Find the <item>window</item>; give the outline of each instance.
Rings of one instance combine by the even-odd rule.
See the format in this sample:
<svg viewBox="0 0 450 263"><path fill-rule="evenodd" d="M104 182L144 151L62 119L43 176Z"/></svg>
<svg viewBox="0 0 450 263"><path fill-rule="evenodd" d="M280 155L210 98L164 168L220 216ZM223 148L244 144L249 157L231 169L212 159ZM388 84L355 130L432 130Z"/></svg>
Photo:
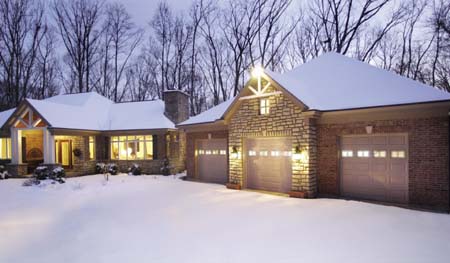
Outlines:
<svg viewBox="0 0 450 263"><path fill-rule="evenodd" d="M263 99L260 99L260 115L265 115L269 114L270 110L269 99L267 98Z"/></svg>
<svg viewBox="0 0 450 263"><path fill-rule="evenodd" d="M342 153L342 157L353 157L353 151L349 150L343 150Z"/></svg>
<svg viewBox="0 0 450 263"><path fill-rule="evenodd" d="M115 136L111 137L111 159L120 160L144 160L142 159L153 160L153 139L151 135L145 136L139 135L141 136Z"/></svg>
<svg viewBox="0 0 450 263"><path fill-rule="evenodd" d="M376 150L374 151L373 152L373 157L376 158L386 158L386 151L382 150Z"/></svg>
<svg viewBox="0 0 450 263"><path fill-rule="evenodd" d="M256 151L251 151L253 150L249 151L249 156L256 156Z"/></svg>
<svg viewBox="0 0 450 263"><path fill-rule="evenodd" d="M391 151L391 158L405 158L406 156L406 155L405 151Z"/></svg>
<svg viewBox="0 0 450 263"><path fill-rule="evenodd" d="M204 150L199 150L198 153L200 155L204 155L205 154Z"/></svg>
<svg viewBox="0 0 450 263"><path fill-rule="evenodd" d="M220 150L220 155L226 155L226 150Z"/></svg>
<svg viewBox="0 0 450 263"><path fill-rule="evenodd" d="M370 152L366 150L361 150L357 151L357 157L361 157L365 158L370 156Z"/></svg>
<svg viewBox="0 0 450 263"><path fill-rule="evenodd" d="M260 156L268 156L268 151L260 151Z"/></svg>
<svg viewBox="0 0 450 263"><path fill-rule="evenodd" d="M280 155L279 151L271 151L271 156L276 157L278 157Z"/></svg>
<svg viewBox="0 0 450 263"><path fill-rule="evenodd" d="M89 160L94 160L95 158L95 136L89 136L88 138L89 154Z"/></svg>
<svg viewBox="0 0 450 263"><path fill-rule="evenodd" d="M11 139L9 138L0 138L0 159L11 159Z"/></svg>

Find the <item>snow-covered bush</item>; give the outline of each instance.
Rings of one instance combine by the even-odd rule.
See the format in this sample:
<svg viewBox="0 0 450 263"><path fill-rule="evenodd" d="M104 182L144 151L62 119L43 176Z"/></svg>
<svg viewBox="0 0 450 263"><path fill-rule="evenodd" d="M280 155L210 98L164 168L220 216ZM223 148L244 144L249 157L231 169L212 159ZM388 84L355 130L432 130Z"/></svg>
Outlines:
<svg viewBox="0 0 450 263"><path fill-rule="evenodd" d="M98 174L102 174L108 172L104 169L106 169L106 164L104 163L97 163L96 166L96 173Z"/></svg>
<svg viewBox="0 0 450 263"><path fill-rule="evenodd" d="M134 164L129 168L128 169L128 173L132 175L141 175L141 169L139 165L138 164Z"/></svg>
<svg viewBox="0 0 450 263"><path fill-rule="evenodd" d="M39 180L35 178L31 178L27 179L27 180L23 182L22 186L29 186L38 185L40 184L40 180Z"/></svg>
<svg viewBox="0 0 450 263"><path fill-rule="evenodd" d="M112 175L117 175L119 170L119 169L117 165L118 164L112 163L110 163L106 166L108 166L108 172Z"/></svg>
<svg viewBox="0 0 450 263"><path fill-rule="evenodd" d="M50 177L50 172L47 166L38 166L34 171L32 176L38 180L44 180Z"/></svg>
<svg viewBox="0 0 450 263"><path fill-rule="evenodd" d="M113 175L117 175L118 171L118 166L114 163L104 164L106 163L97 163L96 166L96 173L101 174L109 173L109 174Z"/></svg>
<svg viewBox="0 0 450 263"><path fill-rule="evenodd" d="M3 165L0 165L0 180L7 179L11 176L9 174Z"/></svg>
<svg viewBox="0 0 450 263"><path fill-rule="evenodd" d="M169 162L168 158L165 158L163 162L163 164L161 168L161 173L165 176L171 175L170 174L171 172L170 171L172 167L171 166Z"/></svg>
<svg viewBox="0 0 450 263"><path fill-rule="evenodd" d="M65 172L64 168L60 167L57 167L52 170L51 170L46 166L38 166L35 170L33 174L34 179L39 180L43 180L50 179L54 181L56 181L60 183L65 183L64 179L63 179L65 176ZM34 183L32 182L28 182L32 185Z"/></svg>

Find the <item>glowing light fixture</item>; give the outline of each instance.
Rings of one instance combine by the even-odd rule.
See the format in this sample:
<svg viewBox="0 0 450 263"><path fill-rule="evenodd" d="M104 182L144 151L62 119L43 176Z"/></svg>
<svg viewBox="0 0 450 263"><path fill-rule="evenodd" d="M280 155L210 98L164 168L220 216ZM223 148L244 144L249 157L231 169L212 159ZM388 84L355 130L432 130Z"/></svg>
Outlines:
<svg viewBox="0 0 450 263"><path fill-rule="evenodd" d="M308 154L306 150L301 150L299 146L296 146L292 155L292 159L297 161L306 162L308 159Z"/></svg>
<svg viewBox="0 0 450 263"><path fill-rule="evenodd" d="M235 146L233 146L232 149L231 154L231 158L234 159L239 159L241 154L240 153L238 150L239 149Z"/></svg>
<svg viewBox="0 0 450 263"><path fill-rule="evenodd" d="M260 78L263 75L264 71L263 67L260 65L258 65L254 67L251 72L252 77L256 78Z"/></svg>

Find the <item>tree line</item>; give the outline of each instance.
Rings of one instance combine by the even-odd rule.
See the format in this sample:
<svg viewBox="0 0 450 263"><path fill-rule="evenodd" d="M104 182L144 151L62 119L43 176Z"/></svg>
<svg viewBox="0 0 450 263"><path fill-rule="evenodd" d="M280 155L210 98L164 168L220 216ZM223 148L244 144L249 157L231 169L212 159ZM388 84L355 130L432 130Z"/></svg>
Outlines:
<svg viewBox="0 0 450 263"><path fill-rule="evenodd" d="M162 98L163 91L173 89L182 90L190 94L191 114L195 115L236 95L245 83L249 68L258 64L272 71L283 71L291 69L316 57L325 52L333 51L346 55L450 92L450 2L443 0L413 0L407 1L385 0L309 0L297 6L290 0L231 0L218 3L212 0L194 0L188 10L177 11L162 0L148 19L148 24L142 28L136 25L123 4L98 0L55 0L49 3L31 0L0 0L0 109L15 107L24 98L41 99L61 93L73 93L95 91L117 102L134 101Z"/></svg>

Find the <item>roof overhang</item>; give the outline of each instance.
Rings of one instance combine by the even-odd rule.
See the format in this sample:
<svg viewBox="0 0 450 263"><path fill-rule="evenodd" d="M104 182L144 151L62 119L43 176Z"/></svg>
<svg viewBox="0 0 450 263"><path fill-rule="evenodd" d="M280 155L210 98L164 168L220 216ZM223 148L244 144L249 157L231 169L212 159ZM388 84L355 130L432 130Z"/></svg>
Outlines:
<svg viewBox="0 0 450 263"><path fill-rule="evenodd" d="M224 120L218 120L211 122L207 122L191 124L181 125L177 126L177 128L182 129L186 132L193 132L210 131L214 131L227 130L228 128Z"/></svg>
<svg viewBox="0 0 450 263"><path fill-rule="evenodd" d="M36 109L27 99L23 99L20 103L16 108L16 109L7 120L3 125L1 128L2 130L7 129L13 125L14 125L15 120L21 116L27 109L27 108L31 108L33 112L37 113L41 119L45 122L46 125L50 127L51 123L38 111Z"/></svg>

